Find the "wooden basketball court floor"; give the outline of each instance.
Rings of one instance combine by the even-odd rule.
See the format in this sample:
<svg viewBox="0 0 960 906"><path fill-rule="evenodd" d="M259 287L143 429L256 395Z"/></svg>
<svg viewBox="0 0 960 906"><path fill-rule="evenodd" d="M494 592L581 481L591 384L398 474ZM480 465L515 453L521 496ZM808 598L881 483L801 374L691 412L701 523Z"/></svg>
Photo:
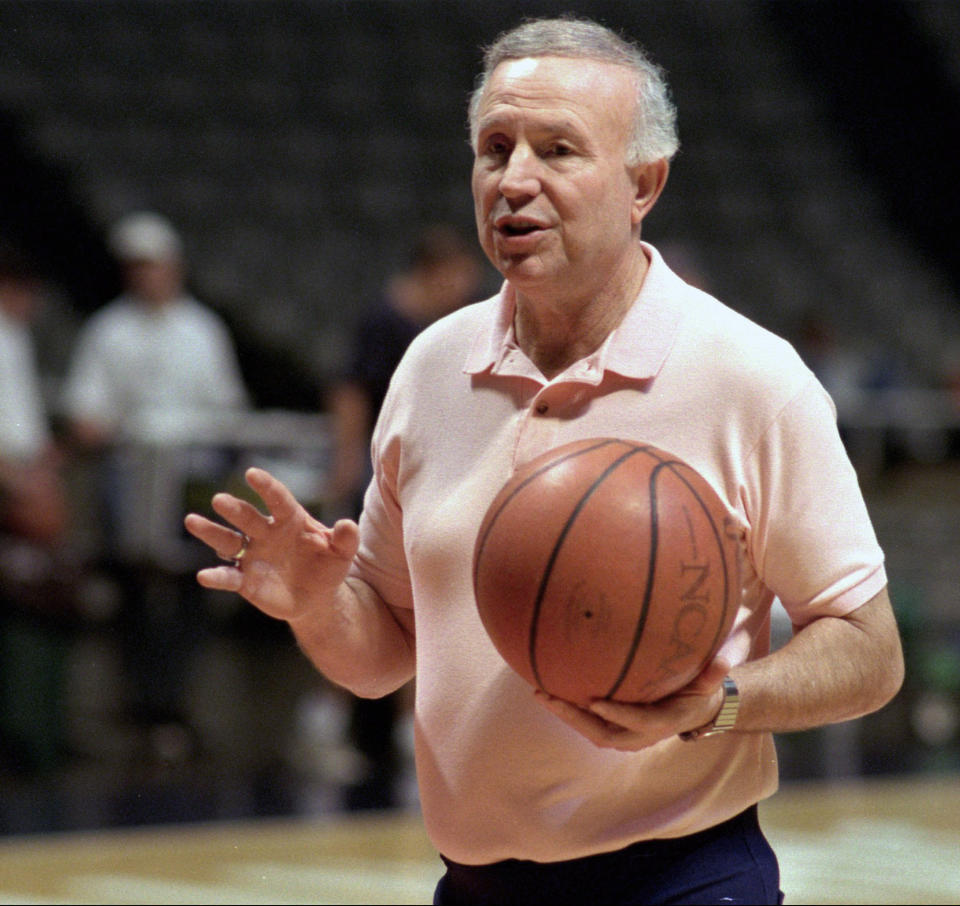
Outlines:
<svg viewBox="0 0 960 906"><path fill-rule="evenodd" d="M428 904L442 865L413 813L153 827L12 838L0 842L0 903L9 904L258 904ZM787 903L831 904L960 904L960 776L946 775L922 779L790 784L761 806L761 819L779 855Z"/></svg>

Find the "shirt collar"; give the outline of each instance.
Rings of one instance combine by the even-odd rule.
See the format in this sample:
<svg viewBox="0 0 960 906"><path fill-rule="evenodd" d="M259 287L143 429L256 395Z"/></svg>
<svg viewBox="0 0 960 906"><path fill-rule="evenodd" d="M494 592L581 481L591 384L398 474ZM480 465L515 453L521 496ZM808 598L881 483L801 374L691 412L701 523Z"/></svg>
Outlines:
<svg viewBox="0 0 960 906"><path fill-rule="evenodd" d="M642 246L649 258L650 265L639 294L621 322L594 353L573 367L593 383L599 383L605 371L610 371L629 379L644 380L656 377L663 365L674 342L682 317L677 293L687 286L667 265L654 247L644 242ZM516 301L513 287L506 281L499 294L492 299L493 310L476 335L463 368L464 373L477 374L489 370L495 374L529 374L528 369L516 370L513 365L522 354L517 346L513 325Z"/></svg>

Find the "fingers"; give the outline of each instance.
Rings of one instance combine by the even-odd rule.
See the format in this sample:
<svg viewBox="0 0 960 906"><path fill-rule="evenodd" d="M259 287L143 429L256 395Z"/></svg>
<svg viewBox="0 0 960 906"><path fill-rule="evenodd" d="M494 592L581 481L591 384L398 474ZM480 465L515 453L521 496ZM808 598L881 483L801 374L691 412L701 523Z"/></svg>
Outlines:
<svg viewBox="0 0 960 906"><path fill-rule="evenodd" d="M641 704L625 703L608 700L597 700L591 704L590 711L607 722L625 728L635 729L642 726L649 716L656 713L653 708L648 708Z"/></svg>
<svg viewBox="0 0 960 906"><path fill-rule="evenodd" d="M197 574L197 582L207 588L237 592L271 615L284 616L291 588L301 588L304 575L309 573L313 582L338 584L360 546L357 522L342 518L330 529L311 516L284 485L264 470L251 467L246 473L247 483L261 498L267 509L265 513L251 502L227 493L217 493L212 500L213 510L224 522L218 522L197 513L188 514L183 521L187 531L210 548L221 559L234 562L202 569ZM284 606L274 606L281 598Z"/></svg>
<svg viewBox="0 0 960 906"><path fill-rule="evenodd" d="M241 570L236 567L224 565L200 570L197 574L197 581L203 587L215 590L239 592L243 582L243 576Z"/></svg>
<svg viewBox="0 0 960 906"><path fill-rule="evenodd" d="M258 537L274 520L270 517L265 515L252 504L227 493L217 493L212 499L211 503L215 512L242 532L251 537Z"/></svg>
<svg viewBox="0 0 960 906"><path fill-rule="evenodd" d="M251 466L246 472L245 477L248 485L259 495L266 505L269 512L276 520L283 521L292 517L302 508L298 501L285 485L265 470ZM250 508L256 512L255 508Z"/></svg>
<svg viewBox="0 0 960 906"><path fill-rule="evenodd" d="M652 703L630 703L604 699L596 699L588 705L578 706L537 690L535 696L548 710L598 746L624 751L635 751L646 748L689 729L706 724L716 713L722 703L722 681L731 668L726 658L716 658L693 682L675 694Z"/></svg>
<svg viewBox="0 0 960 906"><path fill-rule="evenodd" d="M222 559L231 559L241 548L243 540L239 533L197 514L188 514L183 521L188 532L207 545ZM197 575L197 581L201 586L212 589L228 591L239 591L243 579L240 569L235 566L224 565L200 570Z"/></svg>
<svg viewBox="0 0 960 906"><path fill-rule="evenodd" d="M243 544L243 538L242 534L228 527L212 521L197 514L188 514L184 520L184 524L189 533L204 543L223 559L233 559L240 550Z"/></svg>
<svg viewBox="0 0 960 906"><path fill-rule="evenodd" d="M606 700L597 700L586 709L536 690L536 696L548 710L598 747L626 752L643 750L677 734L670 726L652 718L649 706L638 704L627 704Z"/></svg>
<svg viewBox="0 0 960 906"><path fill-rule="evenodd" d="M359 546L359 529L357 523L349 519L341 519L336 522L330 532L329 539L330 548L335 553L344 558L353 560Z"/></svg>
<svg viewBox="0 0 960 906"><path fill-rule="evenodd" d="M548 694L542 690L536 689L534 693L536 699L549 711L566 722L585 735L590 735L589 730L600 730L604 721L599 717L572 703Z"/></svg>
<svg viewBox="0 0 960 906"><path fill-rule="evenodd" d="M264 500L269 512L268 516L248 501L224 492L215 494L211 502L213 510L234 528L226 529L195 514L190 514L185 521L187 529L197 538L210 546L221 556L230 557L240 549L239 536L245 534L251 538L260 537L275 522L288 520L305 512L290 491L279 481L263 469L249 468L246 474L248 485Z"/></svg>
<svg viewBox="0 0 960 906"><path fill-rule="evenodd" d="M251 467L245 472L247 483L266 504L268 515L264 513L250 502L225 492L215 494L211 501L214 511L242 532L254 537L268 526L278 521L285 521L305 512L300 504L286 486L263 469Z"/></svg>

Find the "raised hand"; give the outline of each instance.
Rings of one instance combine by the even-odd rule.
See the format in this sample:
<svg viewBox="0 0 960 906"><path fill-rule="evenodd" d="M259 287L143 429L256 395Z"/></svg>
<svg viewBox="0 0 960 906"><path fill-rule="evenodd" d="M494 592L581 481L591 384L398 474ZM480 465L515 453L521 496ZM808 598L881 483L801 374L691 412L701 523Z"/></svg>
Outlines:
<svg viewBox="0 0 960 906"><path fill-rule="evenodd" d="M252 468L245 473L246 481L265 503L268 513L262 512L250 503L226 493L214 495L212 507L229 525L220 524L198 514L187 514L184 525L191 534L209 546L226 564L203 569L197 573L198 582L204 587L238 593L268 615L283 620L292 621L330 602L346 576L358 544L358 527L352 520L340 520L331 529L311 516L284 484L262 469Z"/></svg>

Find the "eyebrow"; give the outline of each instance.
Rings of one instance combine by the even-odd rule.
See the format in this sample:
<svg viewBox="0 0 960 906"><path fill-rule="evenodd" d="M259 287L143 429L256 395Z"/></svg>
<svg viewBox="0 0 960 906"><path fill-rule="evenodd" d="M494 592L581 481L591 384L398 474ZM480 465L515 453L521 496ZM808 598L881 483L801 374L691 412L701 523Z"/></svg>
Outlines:
<svg viewBox="0 0 960 906"><path fill-rule="evenodd" d="M538 134L559 135L581 137L585 137L583 130L579 128L569 119L553 120L531 123L528 130ZM490 117L477 122L477 134L480 135L491 130L496 130L502 127L508 127L515 119L514 115Z"/></svg>

